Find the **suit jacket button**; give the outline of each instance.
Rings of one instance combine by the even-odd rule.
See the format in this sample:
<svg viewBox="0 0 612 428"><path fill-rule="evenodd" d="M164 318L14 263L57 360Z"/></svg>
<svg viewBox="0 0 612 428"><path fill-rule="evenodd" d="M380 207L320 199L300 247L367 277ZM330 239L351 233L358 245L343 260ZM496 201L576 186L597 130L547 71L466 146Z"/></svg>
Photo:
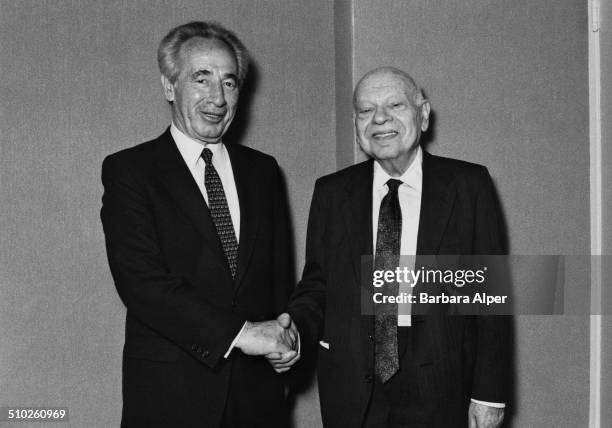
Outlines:
<svg viewBox="0 0 612 428"><path fill-rule="evenodd" d="M231 305L234 309L237 305L237 303L236 299L233 299L231 303Z"/></svg>
<svg viewBox="0 0 612 428"><path fill-rule="evenodd" d="M367 374L366 376L365 374L365 382L369 384L372 383L373 379L371 374Z"/></svg>
<svg viewBox="0 0 612 428"><path fill-rule="evenodd" d="M370 341L374 341L374 338L372 334L370 334L369 333L368 338Z"/></svg>

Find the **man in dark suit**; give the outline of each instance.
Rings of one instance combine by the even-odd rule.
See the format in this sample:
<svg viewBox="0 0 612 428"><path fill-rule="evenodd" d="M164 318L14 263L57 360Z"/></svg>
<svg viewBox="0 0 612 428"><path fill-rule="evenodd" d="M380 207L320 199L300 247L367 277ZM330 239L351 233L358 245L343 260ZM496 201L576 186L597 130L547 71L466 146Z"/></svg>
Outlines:
<svg viewBox="0 0 612 428"><path fill-rule="evenodd" d="M221 140L234 118L240 90L247 71L247 53L237 36L215 23L192 22L173 29L160 43L158 59L164 93L172 112L172 124L159 138L106 157L101 174L104 186L102 217L110 267L119 294L127 309L123 370L123 402L122 427L285 427L284 389L280 378L261 355L280 351L295 358L297 341L287 316L268 322L283 310L292 289L288 214L278 165L272 157L242 146L226 145Z"/></svg>
<svg viewBox="0 0 612 428"><path fill-rule="evenodd" d="M357 84L354 95L354 115L356 134L361 147L372 159L319 179L316 184L309 216L305 265L302 279L291 299L288 312L297 325L303 349L318 343L318 381L324 427L409 427L413 428L498 427L503 419L508 377L508 324L502 317L426 315L363 314L361 297L362 256L375 254L375 260L406 254L432 255L498 254L502 253L499 218L490 177L485 167L431 155L420 148L421 134L428 129L430 105L410 76L398 69L387 67L368 72ZM293 364L292 355L276 355L270 361L278 371L286 370Z"/></svg>

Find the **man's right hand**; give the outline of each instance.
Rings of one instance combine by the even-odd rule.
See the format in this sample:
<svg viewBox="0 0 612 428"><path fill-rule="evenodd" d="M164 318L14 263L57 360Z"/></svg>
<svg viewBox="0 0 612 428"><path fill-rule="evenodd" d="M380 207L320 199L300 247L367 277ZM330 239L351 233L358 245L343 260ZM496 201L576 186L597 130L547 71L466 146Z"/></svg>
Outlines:
<svg viewBox="0 0 612 428"><path fill-rule="evenodd" d="M292 335L296 337L298 342L294 348L290 351L282 353L280 352L276 352L266 355L266 358L273 368L278 373L283 373L287 371L300 359L299 340L299 334L295 324L288 313L283 313L276 319L282 327L290 331Z"/></svg>
<svg viewBox="0 0 612 428"><path fill-rule="evenodd" d="M246 354L259 356L268 354L294 352L297 347L297 330L294 328L285 328L287 314L281 314L276 320L272 320L260 322L247 322L236 343L236 347Z"/></svg>

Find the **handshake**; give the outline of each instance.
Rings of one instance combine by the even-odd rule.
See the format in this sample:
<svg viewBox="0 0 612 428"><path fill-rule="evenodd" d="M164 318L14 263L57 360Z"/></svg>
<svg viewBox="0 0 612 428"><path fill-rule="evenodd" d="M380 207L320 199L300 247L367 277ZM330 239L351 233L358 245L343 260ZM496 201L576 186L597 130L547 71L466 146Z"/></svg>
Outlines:
<svg viewBox="0 0 612 428"><path fill-rule="evenodd" d="M260 322L247 322L243 330L239 336L235 346L241 350L244 354L256 356L264 356L272 366L276 372L282 373L287 371L300 359L298 330L288 313L282 313L276 320L272 320Z"/></svg>

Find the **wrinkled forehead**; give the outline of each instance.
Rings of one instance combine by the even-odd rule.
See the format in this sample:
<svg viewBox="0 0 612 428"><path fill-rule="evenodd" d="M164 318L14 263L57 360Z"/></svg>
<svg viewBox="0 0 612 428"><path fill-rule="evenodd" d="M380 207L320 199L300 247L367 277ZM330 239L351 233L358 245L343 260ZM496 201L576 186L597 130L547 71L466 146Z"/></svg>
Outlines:
<svg viewBox="0 0 612 428"><path fill-rule="evenodd" d="M381 72L365 76L360 80L355 89L354 98L354 103L356 104L361 102L374 101L391 97L399 97L411 100L414 93L414 88L400 76L390 72Z"/></svg>

